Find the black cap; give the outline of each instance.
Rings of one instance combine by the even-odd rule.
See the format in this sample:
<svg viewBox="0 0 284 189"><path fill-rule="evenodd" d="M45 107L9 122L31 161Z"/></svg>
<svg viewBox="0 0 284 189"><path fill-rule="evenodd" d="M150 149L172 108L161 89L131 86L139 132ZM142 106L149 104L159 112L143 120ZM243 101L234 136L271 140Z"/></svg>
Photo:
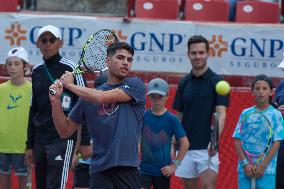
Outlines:
<svg viewBox="0 0 284 189"><path fill-rule="evenodd" d="M256 81L266 81L269 85L270 89L273 89L273 83L272 79L267 76L263 74L259 74L261 75L257 75L255 79L252 84L252 89L254 86Z"/></svg>

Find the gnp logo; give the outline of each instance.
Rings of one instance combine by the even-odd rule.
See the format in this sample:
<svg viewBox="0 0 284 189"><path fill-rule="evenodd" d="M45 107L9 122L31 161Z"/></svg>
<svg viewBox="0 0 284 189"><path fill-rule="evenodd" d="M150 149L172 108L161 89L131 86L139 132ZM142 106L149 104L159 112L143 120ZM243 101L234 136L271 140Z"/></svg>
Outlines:
<svg viewBox="0 0 284 189"><path fill-rule="evenodd" d="M10 42L10 46L15 46L13 45L21 46L21 42L27 39L25 35L27 33L26 29L22 28L21 24L17 22L10 24L10 27L6 28L5 31L5 39L9 41Z"/></svg>
<svg viewBox="0 0 284 189"><path fill-rule="evenodd" d="M215 57L216 56L221 57L223 53L223 52L227 52L228 48L226 47L228 47L228 43L227 41L223 41L222 36L223 35L219 35L218 37L215 35L213 35L212 38L212 40L209 40L209 45L210 45L209 49L209 53L211 57Z"/></svg>

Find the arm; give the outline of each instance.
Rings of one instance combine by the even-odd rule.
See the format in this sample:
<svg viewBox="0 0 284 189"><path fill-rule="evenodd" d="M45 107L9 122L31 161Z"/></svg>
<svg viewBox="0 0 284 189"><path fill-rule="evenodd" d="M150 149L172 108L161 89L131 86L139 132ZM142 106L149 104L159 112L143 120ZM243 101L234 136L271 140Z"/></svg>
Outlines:
<svg viewBox="0 0 284 189"><path fill-rule="evenodd" d="M226 106L216 106L215 110L219 115L219 137L220 137L223 131L225 125L226 115Z"/></svg>
<svg viewBox="0 0 284 189"><path fill-rule="evenodd" d="M35 133L34 132L33 123L32 125L33 121L32 123L33 116L35 111L33 106L31 106L30 109L29 116L28 125L27 134L26 149L33 149L34 137ZM32 101L34 99L33 97Z"/></svg>
<svg viewBox="0 0 284 189"><path fill-rule="evenodd" d="M79 160L78 153L79 153L78 151L81 139L81 126L77 131L77 139L73 155L72 159L72 163L71 164L72 169L75 169L76 165L77 165Z"/></svg>
<svg viewBox="0 0 284 189"><path fill-rule="evenodd" d="M81 130L81 134L80 137L77 138L80 139L80 143L78 144L80 144L78 148L78 150L82 156L83 159L85 159L91 156L92 154L92 145L90 143L90 136L87 128L86 123L83 123L81 127L80 126Z"/></svg>
<svg viewBox="0 0 284 189"><path fill-rule="evenodd" d="M235 138L235 149L238 156L239 160L245 160L246 158L246 156L243 150L241 145L241 141L239 139ZM254 175L254 169L253 165L249 164L243 167L245 175L247 175L249 177L253 177Z"/></svg>
<svg viewBox="0 0 284 189"><path fill-rule="evenodd" d="M127 102L131 100L133 98L122 90L117 88L111 90L105 91L98 90L84 87L80 86L74 84L74 78L72 73L71 72L67 72L62 76L60 80L64 87L71 91L78 96L83 99L87 101L96 103L101 104L105 104L117 102Z"/></svg>
<svg viewBox="0 0 284 189"><path fill-rule="evenodd" d="M87 101L100 104L105 104L117 102L127 102L131 100L133 98L127 94L122 90L117 88L112 90L104 91L93 89L88 88L75 85L68 85L68 87L65 87L68 89Z"/></svg>
<svg viewBox="0 0 284 189"><path fill-rule="evenodd" d="M177 155L176 160L181 161L182 161L185 155L188 150L189 146L189 142L186 136L182 137L179 139L179 141L180 145L178 154Z"/></svg>
<svg viewBox="0 0 284 189"><path fill-rule="evenodd" d="M66 117L63 111L61 103L61 95L63 91L63 86L60 84L54 84L49 88L54 89L57 91L55 95L54 96L50 95L49 95L51 103L52 109L52 115L55 126L57 130L57 131L62 138L66 138L72 135L72 133L76 131L79 128L80 124L74 122Z"/></svg>
<svg viewBox="0 0 284 189"><path fill-rule="evenodd" d="M174 172L177 168L183 159L189 147L189 143L187 137L185 136L186 137L181 137L179 140L180 146L179 151L175 160L173 160L177 162L178 163L173 163L162 168L161 167L161 171L163 175L168 177L174 173Z"/></svg>
<svg viewBox="0 0 284 189"><path fill-rule="evenodd" d="M33 119L34 115L37 110L36 110L35 106L32 105L35 104L35 99L34 90L32 90L32 99L29 114L28 126L27 133L26 149L25 156L25 163L29 166L34 166L33 145L34 143L35 133L33 125Z"/></svg>
<svg viewBox="0 0 284 189"><path fill-rule="evenodd" d="M141 162L142 159L142 155L141 144L141 140L138 145L138 157Z"/></svg>
<svg viewBox="0 0 284 189"><path fill-rule="evenodd" d="M280 141L274 141L272 145L272 146L267 154L261 163L257 167L255 175L256 177L260 177L263 176L265 170L267 166L271 160L277 152L280 146Z"/></svg>

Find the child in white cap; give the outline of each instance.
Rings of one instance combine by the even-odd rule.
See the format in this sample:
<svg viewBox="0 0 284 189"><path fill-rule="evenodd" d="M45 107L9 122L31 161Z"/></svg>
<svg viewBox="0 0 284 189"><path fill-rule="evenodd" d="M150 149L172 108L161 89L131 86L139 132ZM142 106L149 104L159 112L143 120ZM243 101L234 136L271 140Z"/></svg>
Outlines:
<svg viewBox="0 0 284 189"><path fill-rule="evenodd" d="M24 159L26 146L25 144L27 137L27 132L29 111L32 87L31 82L25 79L24 76L25 70L29 69L28 60L28 55L26 50L22 47L11 48L7 55L6 64L7 71L10 77L10 79L0 85L0 131L0 185L3 188L11 188L11 169L13 168L15 174L19 180L19 188L23 189L26 188L27 168L24 163Z"/></svg>

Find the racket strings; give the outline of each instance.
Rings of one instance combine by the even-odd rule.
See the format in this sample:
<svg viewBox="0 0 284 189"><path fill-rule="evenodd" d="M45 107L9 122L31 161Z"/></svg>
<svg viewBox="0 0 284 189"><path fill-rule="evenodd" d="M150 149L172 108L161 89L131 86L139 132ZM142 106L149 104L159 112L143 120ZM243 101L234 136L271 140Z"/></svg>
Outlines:
<svg viewBox="0 0 284 189"><path fill-rule="evenodd" d="M113 43L118 42L118 40L113 33L109 30L100 30L94 34L90 40L88 40L88 45L85 50L83 63L87 69L94 71L97 71L104 70L106 67L107 49L109 45Z"/></svg>
<svg viewBox="0 0 284 189"><path fill-rule="evenodd" d="M267 119L262 116L254 116L249 119L246 120L242 125L241 133L243 145L247 152L254 156L258 156L264 153L267 149L271 140L271 132L270 125Z"/></svg>

